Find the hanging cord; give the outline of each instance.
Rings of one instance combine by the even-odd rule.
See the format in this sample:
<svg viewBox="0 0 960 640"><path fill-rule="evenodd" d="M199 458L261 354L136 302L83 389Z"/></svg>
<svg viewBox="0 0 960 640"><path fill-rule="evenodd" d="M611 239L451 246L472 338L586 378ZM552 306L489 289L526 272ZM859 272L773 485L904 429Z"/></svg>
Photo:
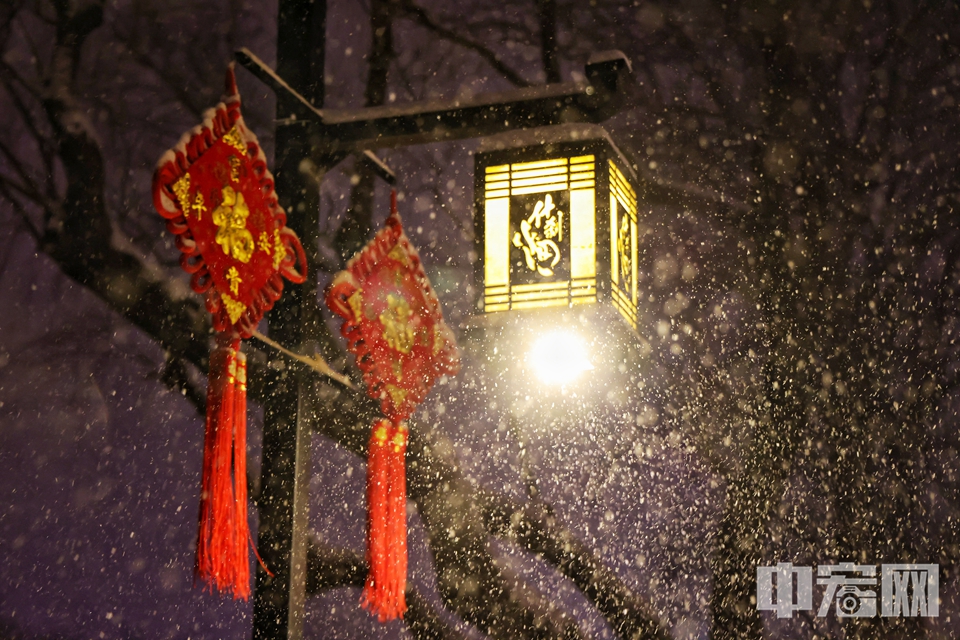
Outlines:
<svg viewBox="0 0 960 640"><path fill-rule="evenodd" d="M265 344L298 361L308 366L315 371L323 375L325 375L339 382L350 389L357 388L347 376L336 371L331 368L326 361L317 355L311 357L305 356L292 352L275 341L255 330L251 335Z"/></svg>

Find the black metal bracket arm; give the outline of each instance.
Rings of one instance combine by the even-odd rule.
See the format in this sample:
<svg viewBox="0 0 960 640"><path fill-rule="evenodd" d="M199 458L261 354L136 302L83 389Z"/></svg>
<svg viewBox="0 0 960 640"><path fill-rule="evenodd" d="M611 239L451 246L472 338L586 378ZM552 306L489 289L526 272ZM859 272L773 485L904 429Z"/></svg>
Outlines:
<svg viewBox="0 0 960 640"><path fill-rule="evenodd" d="M364 150L361 156L361 160L369 165L376 175L392 186L397 184L397 177L394 171L387 165L375 154L369 150Z"/></svg>
<svg viewBox="0 0 960 640"><path fill-rule="evenodd" d="M427 101L349 110L318 109L292 88L270 68L246 48L235 53L236 61L275 90L289 113L279 124L305 127L316 156L339 156L356 151L489 135L513 130L577 122L600 122L611 117L623 108L623 88L633 71L627 56L618 51L602 52L591 57L585 68L586 81L551 84L449 101Z"/></svg>
<svg viewBox="0 0 960 640"><path fill-rule="evenodd" d="M292 99L287 107L290 111L290 119L302 118L323 120L323 111L317 108L308 100L293 88L285 81L270 67L246 47L242 47L234 53L234 59L257 78L272 89L279 99L288 98Z"/></svg>

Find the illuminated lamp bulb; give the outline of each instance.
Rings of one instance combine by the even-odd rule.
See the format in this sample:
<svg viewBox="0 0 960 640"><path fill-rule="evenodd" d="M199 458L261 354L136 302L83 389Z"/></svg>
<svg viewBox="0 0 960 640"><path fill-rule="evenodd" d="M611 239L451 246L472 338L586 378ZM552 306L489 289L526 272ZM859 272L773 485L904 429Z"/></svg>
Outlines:
<svg viewBox="0 0 960 640"><path fill-rule="evenodd" d="M577 334L567 331L558 330L544 334L535 341L528 355L527 361L529 366L542 383L556 385L565 385L571 383L584 372L595 368L588 359L586 346L582 338Z"/></svg>

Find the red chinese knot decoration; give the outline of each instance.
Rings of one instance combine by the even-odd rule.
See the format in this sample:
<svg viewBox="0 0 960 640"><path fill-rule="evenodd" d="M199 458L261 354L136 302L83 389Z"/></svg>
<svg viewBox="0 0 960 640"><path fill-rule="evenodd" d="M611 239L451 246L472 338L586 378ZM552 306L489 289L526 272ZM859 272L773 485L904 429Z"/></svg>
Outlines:
<svg viewBox="0 0 960 640"><path fill-rule="evenodd" d="M327 305L344 319L342 330L362 372L371 397L379 399L385 419L374 425L368 452L367 495L368 504L367 557L370 568L363 594L363 606L377 614L381 621L402 617L405 610L405 591L407 567L405 454L407 442L406 420L425 397L438 377L445 374L454 375L459 369L459 353L452 333L444 322L439 304L415 250L404 233L396 208L396 196L394 192L391 196L391 213L385 225L360 253L351 259L346 269L336 275L326 294Z"/></svg>
<svg viewBox="0 0 960 640"><path fill-rule="evenodd" d="M306 259L296 234L286 227L286 217L274 191L274 182L256 138L246 127L240 111L241 103L232 66L228 68L224 101L206 113L202 124L184 135L176 146L161 157L153 179L154 206L167 223L181 253L180 265L191 277L192 290L203 295L217 334L217 348L210 357L202 488L195 574L212 588L232 592L235 598L248 598L250 589L248 545L252 544L247 519L246 459L246 358L240 351L240 340L251 336L263 316L281 296L284 278L299 284L306 278Z"/></svg>

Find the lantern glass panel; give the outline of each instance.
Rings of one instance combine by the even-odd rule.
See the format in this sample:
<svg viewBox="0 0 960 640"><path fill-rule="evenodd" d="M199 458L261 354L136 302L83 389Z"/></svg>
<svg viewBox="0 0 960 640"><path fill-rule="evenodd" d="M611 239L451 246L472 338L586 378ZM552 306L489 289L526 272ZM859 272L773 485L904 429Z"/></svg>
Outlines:
<svg viewBox="0 0 960 640"><path fill-rule="evenodd" d="M596 302L596 242L595 155L575 157L558 157L542 160L487 167L484 171L484 307L487 312Z"/></svg>
<svg viewBox="0 0 960 640"><path fill-rule="evenodd" d="M609 299L633 328L637 329L637 259L638 243L637 198L621 156L605 137L493 151L477 155L477 206L483 217L477 227L483 279L483 311L488 312L590 304Z"/></svg>
<svg viewBox="0 0 960 640"><path fill-rule="evenodd" d="M609 163L610 179L611 279L611 297L615 306L633 328L637 329L638 279L638 242L636 193L611 159Z"/></svg>

